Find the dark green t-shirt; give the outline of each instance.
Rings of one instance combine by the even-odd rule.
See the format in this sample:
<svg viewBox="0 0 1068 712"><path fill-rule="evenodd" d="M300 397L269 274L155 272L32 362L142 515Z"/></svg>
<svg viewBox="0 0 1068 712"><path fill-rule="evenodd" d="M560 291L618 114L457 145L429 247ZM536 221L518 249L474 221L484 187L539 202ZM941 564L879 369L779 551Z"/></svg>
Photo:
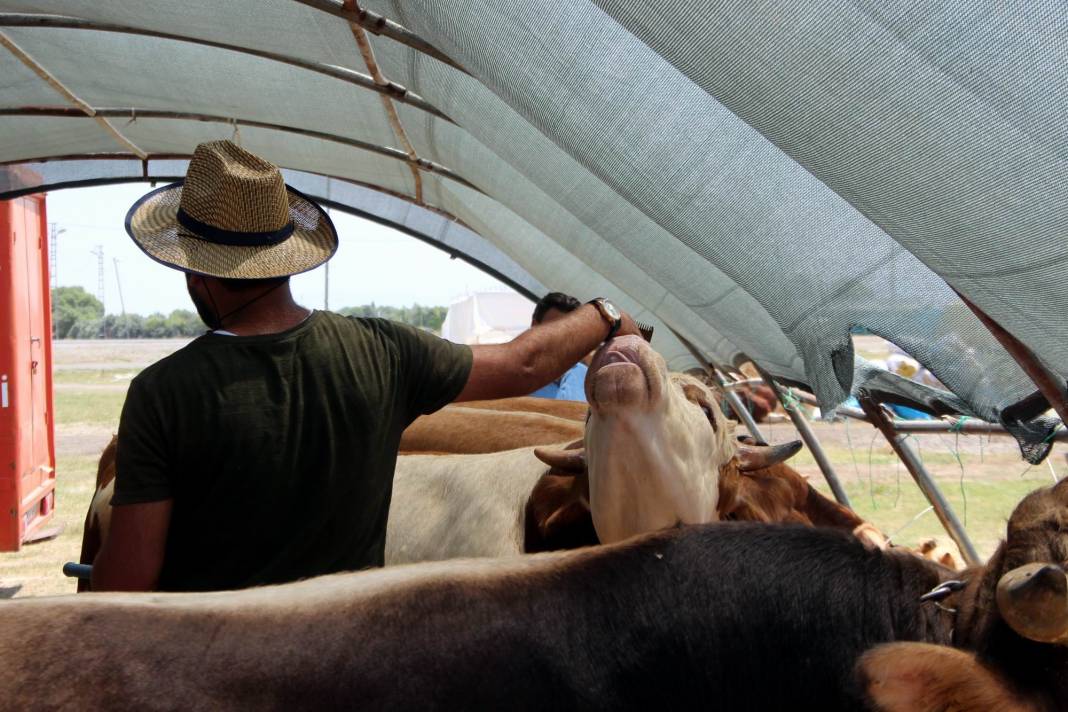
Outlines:
<svg viewBox="0 0 1068 712"><path fill-rule="evenodd" d="M385 530L399 440L403 429L421 414L432 412L452 401L465 386L471 367L471 349L389 320L347 318L328 312L315 312L299 326L279 334L245 337L208 334L143 371L132 381L120 420L114 505L174 499L160 588L164 590L205 590L249 587L383 564Z"/></svg>

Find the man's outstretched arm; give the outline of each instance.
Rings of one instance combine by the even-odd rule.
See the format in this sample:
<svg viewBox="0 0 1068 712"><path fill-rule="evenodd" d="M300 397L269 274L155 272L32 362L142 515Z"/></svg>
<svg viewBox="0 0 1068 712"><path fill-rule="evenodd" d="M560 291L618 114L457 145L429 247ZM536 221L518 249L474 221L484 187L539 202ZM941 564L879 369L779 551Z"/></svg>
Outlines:
<svg viewBox="0 0 1068 712"><path fill-rule="evenodd" d="M560 376L601 343L609 332L609 324L597 307L587 304L561 318L526 331L512 341L504 344L471 346L473 361L468 381L456 401L491 399L527 395ZM623 312L621 325L616 335L640 334L638 328L629 316Z"/></svg>
<svg viewBox="0 0 1068 712"><path fill-rule="evenodd" d="M113 506L109 533L94 561L91 580L91 591L151 591L157 587L163 562L172 508L172 499L153 502Z"/></svg>

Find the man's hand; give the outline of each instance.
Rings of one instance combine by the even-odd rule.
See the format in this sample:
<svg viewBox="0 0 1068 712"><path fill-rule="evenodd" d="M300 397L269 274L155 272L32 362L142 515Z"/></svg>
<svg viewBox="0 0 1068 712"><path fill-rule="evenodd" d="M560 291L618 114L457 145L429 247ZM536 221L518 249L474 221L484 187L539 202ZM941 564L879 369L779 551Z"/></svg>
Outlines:
<svg viewBox="0 0 1068 712"><path fill-rule="evenodd" d="M616 334L617 336L630 335L634 335L643 336L635 321L625 312L620 311L622 319L620 327Z"/></svg>
<svg viewBox="0 0 1068 712"><path fill-rule="evenodd" d="M564 317L528 330L507 344L472 346L473 362L467 384L455 401L492 399L527 395L560 376L601 343L609 332L610 326L597 307L587 303ZM622 321L616 335L641 335L637 325L627 313L621 312Z"/></svg>

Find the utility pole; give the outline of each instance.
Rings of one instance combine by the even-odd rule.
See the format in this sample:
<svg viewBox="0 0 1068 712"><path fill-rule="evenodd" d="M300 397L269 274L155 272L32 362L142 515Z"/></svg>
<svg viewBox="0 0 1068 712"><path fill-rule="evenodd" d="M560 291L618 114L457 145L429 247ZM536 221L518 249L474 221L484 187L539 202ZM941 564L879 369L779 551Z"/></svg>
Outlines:
<svg viewBox="0 0 1068 712"><path fill-rule="evenodd" d="M57 266L58 244L58 235L67 231L58 227L57 223L52 222L48 224L50 228L49 239L49 264L51 288L54 289L58 286L58 271Z"/></svg>
<svg viewBox="0 0 1068 712"><path fill-rule="evenodd" d="M104 253L103 246L98 244L94 250L90 250L90 253L96 256L98 261L98 274L97 297L103 306L104 300Z"/></svg>
<svg viewBox="0 0 1068 712"><path fill-rule="evenodd" d="M113 261L117 284L118 292L120 303L121 314L125 316L124 302L121 287L121 279L120 279L118 266L119 260L113 257Z"/></svg>

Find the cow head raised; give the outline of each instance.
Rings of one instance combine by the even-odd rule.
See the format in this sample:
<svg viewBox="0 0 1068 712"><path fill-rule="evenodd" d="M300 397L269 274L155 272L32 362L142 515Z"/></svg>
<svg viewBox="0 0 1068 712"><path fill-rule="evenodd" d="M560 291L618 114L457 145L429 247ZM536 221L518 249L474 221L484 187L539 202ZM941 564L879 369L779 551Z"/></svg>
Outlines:
<svg viewBox="0 0 1068 712"><path fill-rule="evenodd" d="M669 372L662 357L638 336L623 336L609 341L595 355L586 378L586 394L590 405L583 450L538 450L540 459L558 468L587 475L591 516L600 542L608 543L681 523L701 523L716 520L720 470L729 466L739 470L759 469L796 453L794 444L772 448L735 442L732 425L722 414L717 393L693 377Z"/></svg>

